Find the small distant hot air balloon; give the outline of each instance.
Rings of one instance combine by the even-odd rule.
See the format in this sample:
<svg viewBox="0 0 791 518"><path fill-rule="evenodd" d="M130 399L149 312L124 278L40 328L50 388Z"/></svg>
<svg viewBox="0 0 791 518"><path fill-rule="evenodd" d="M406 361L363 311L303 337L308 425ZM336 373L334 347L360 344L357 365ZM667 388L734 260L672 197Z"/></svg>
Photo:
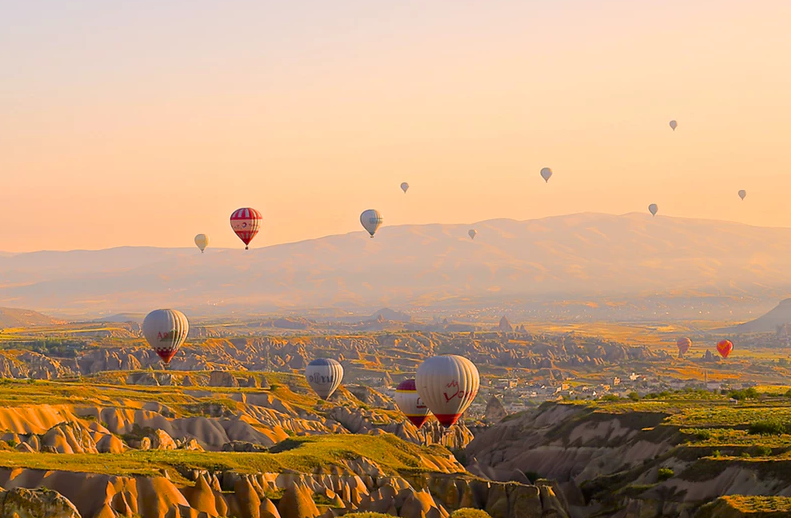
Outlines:
<svg viewBox="0 0 791 518"><path fill-rule="evenodd" d="M403 182L400 186L403 192L406 193L409 188L409 184L407 182Z"/></svg>
<svg viewBox="0 0 791 518"><path fill-rule="evenodd" d="M371 238L373 238L375 233L381 225L383 223L383 219L381 215L377 210L373 209L368 209L363 212L360 217L361 223L365 230L369 232Z"/></svg>
<svg viewBox="0 0 791 518"><path fill-rule="evenodd" d="M549 180L553 173L551 169L547 167L545 167L541 169L540 174L545 181L546 183Z"/></svg>
<svg viewBox="0 0 791 518"><path fill-rule="evenodd" d="M231 216L230 221L233 230L245 245L245 250L249 249L249 244L258 232L261 224L262 216L260 212L252 208L241 208L233 212Z"/></svg>
<svg viewBox="0 0 791 518"><path fill-rule="evenodd" d="M455 424L477 395L480 385L480 380L478 371L474 364L466 358L455 355L429 357L419 366L416 376L416 387L421 398L442 425L447 428Z"/></svg>
<svg viewBox="0 0 791 518"><path fill-rule="evenodd" d="M676 120L672 120L668 123L674 132L678 125L678 124Z"/></svg>
<svg viewBox="0 0 791 518"><path fill-rule="evenodd" d="M687 337L680 337L677 341L677 345L679 352L679 357L683 357L688 351L692 345L692 341Z"/></svg>
<svg viewBox="0 0 791 518"><path fill-rule="evenodd" d="M739 189L738 194L742 201L743 200L744 200L747 194L746 190L740 190Z"/></svg>
<svg viewBox="0 0 791 518"><path fill-rule="evenodd" d="M474 239L477 234L477 231L474 229L470 229L468 232L469 237L472 239Z"/></svg>
<svg viewBox="0 0 791 518"><path fill-rule="evenodd" d="M209 239L207 235L203 234L199 234L195 236L194 241L197 246L201 251L203 253L205 249L208 245L209 243Z"/></svg>
<svg viewBox="0 0 791 518"><path fill-rule="evenodd" d="M416 390L416 383L414 379L408 379L403 381L397 386L395 396L395 402L399 408L412 423L415 426L419 429L427 421L429 414L429 408L424 404Z"/></svg>
<svg viewBox="0 0 791 518"><path fill-rule="evenodd" d="M343 377L343 369L340 363L333 359L316 359L309 363L305 371L305 375L308 382L311 387L321 399L327 400L335 391L339 387Z"/></svg>
<svg viewBox="0 0 791 518"><path fill-rule="evenodd" d="M717 345L717 350L722 357L723 358L727 358L733 349L733 343L728 340L721 340Z"/></svg>
<svg viewBox="0 0 791 518"><path fill-rule="evenodd" d="M142 328L145 339L165 363L169 363L186 339L189 331L189 324L185 315L179 311L170 309L158 309L150 313L145 317Z"/></svg>
<svg viewBox="0 0 791 518"><path fill-rule="evenodd" d="M658 210L658 205L653 203L649 205L648 209L650 213L654 216L657 214Z"/></svg>

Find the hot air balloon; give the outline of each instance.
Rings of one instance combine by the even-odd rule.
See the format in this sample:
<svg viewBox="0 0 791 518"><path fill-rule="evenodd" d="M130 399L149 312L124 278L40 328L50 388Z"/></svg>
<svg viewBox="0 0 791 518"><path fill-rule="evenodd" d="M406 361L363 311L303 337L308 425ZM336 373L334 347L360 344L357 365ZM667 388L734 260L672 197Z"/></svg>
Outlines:
<svg viewBox="0 0 791 518"><path fill-rule="evenodd" d="M545 181L546 183L549 180L553 173L551 169L547 167L545 167L541 169L540 174Z"/></svg>
<svg viewBox="0 0 791 518"><path fill-rule="evenodd" d="M401 186L400 186L404 193L406 193L409 188L409 184L406 182L401 183Z"/></svg>
<svg viewBox="0 0 791 518"><path fill-rule="evenodd" d="M361 214L360 219L361 223L365 230L369 232L371 238L373 238L375 233L384 221L381 215L377 210L373 209L368 209Z"/></svg>
<svg viewBox="0 0 791 518"><path fill-rule="evenodd" d="M249 244L259 231L262 216L260 212L252 208L247 207L238 209L232 213L230 220L231 226L236 235L244 242L246 251L249 248Z"/></svg>
<svg viewBox="0 0 791 518"><path fill-rule="evenodd" d="M474 229L470 229L468 232L469 237L472 239L474 239L477 234L477 231Z"/></svg>
<svg viewBox="0 0 791 518"><path fill-rule="evenodd" d="M673 131L676 129L678 124L676 120L671 120L669 124Z"/></svg>
<svg viewBox="0 0 791 518"><path fill-rule="evenodd" d="M145 317L142 328L145 339L167 365L186 339L189 331L189 324L185 315L179 311L170 309L158 309L150 313Z"/></svg>
<svg viewBox="0 0 791 518"><path fill-rule="evenodd" d="M677 345L679 352L679 357L683 357L688 351L692 345L692 341L687 337L680 337L677 341Z"/></svg>
<svg viewBox="0 0 791 518"><path fill-rule="evenodd" d="M658 207L657 204L653 204L653 203L649 205L648 209L650 213L654 216L656 215L658 211Z"/></svg>
<svg viewBox="0 0 791 518"><path fill-rule="evenodd" d="M403 381L397 386L395 396L395 402L399 408L412 423L415 426L419 429L427 420L429 415L429 411L426 405L424 404L416 390L416 383L414 379L408 379Z"/></svg>
<svg viewBox="0 0 791 518"><path fill-rule="evenodd" d="M731 341L727 340L721 340L717 345L717 350L722 357L723 358L727 358L733 349L733 345Z"/></svg>
<svg viewBox="0 0 791 518"><path fill-rule="evenodd" d="M744 200L746 196L747 195L746 190L740 190L739 189L738 194L742 201L743 200Z"/></svg>
<svg viewBox="0 0 791 518"><path fill-rule="evenodd" d="M203 234L199 234L195 236L194 241L197 246L201 251L203 253L205 249L208 245L209 243L209 239L207 235Z"/></svg>
<svg viewBox="0 0 791 518"><path fill-rule="evenodd" d="M429 357L419 366L416 376L416 387L421 398L442 425L447 428L455 424L477 395L480 384L480 380L478 371L474 364L466 358L455 355Z"/></svg>
<svg viewBox="0 0 791 518"><path fill-rule="evenodd" d="M305 371L305 375L308 382L311 387L321 399L327 400L335 391L340 385L343 375L343 369L340 363L333 359L316 359L309 363Z"/></svg>

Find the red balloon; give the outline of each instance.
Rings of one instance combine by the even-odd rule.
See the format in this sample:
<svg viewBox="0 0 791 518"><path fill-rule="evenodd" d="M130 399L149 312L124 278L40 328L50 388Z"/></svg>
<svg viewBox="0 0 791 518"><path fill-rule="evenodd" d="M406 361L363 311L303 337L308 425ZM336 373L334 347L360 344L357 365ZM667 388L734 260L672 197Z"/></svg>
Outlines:
<svg viewBox="0 0 791 518"><path fill-rule="evenodd" d="M244 242L246 251L249 247L248 246L259 230L262 217L261 213L254 209L249 208L241 208L233 212L231 216L230 221L232 228L238 237Z"/></svg>
<svg viewBox="0 0 791 518"><path fill-rule="evenodd" d="M686 337L682 337L677 340L677 346L679 350L680 356L685 355L691 347L692 343L690 339Z"/></svg>
<svg viewBox="0 0 791 518"><path fill-rule="evenodd" d="M719 353L723 358L727 358L733 349L733 343L728 340L723 340L717 343L717 349Z"/></svg>

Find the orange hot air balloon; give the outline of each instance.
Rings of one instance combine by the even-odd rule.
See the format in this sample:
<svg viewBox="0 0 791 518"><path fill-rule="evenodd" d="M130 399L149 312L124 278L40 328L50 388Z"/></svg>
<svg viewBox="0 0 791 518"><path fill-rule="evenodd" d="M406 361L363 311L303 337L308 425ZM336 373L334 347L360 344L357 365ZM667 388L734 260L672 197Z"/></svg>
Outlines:
<svg viewBox="0 0 791 518"><path fill-rule="evenodd" d="M687 337L682 337L677 340L677 346L679 350L679 358L686 354L692 345L692 341Z"/></svg>
<svg viewBox="0 0 791 518"><path fill-rule="evenodd" d="M733 343L728 340L723 340L717 343L717 349L719 353L723 358L727 358L733 349Z"/></svg>

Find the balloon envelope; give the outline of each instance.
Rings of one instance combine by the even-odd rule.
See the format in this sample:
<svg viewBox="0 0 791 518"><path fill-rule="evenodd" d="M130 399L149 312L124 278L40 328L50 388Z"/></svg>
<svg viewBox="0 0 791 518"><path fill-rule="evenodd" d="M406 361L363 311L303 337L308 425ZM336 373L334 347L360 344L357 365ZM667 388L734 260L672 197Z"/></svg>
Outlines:
<svg viewBox="0 0 791 518"><path fill-rule="evenodd" d="M316 359L309 363L305 371L305 375L308 382L311 387L321 399L327 400L335 391L339 387L343 377L343 369L340 363L333 359Z"/></svg>
<svg viewBox="0 0 791 518"><path fill-rule="evenodd" d="M747 192L746 194L746 190L739 190L738 193L739 197L743 200L745 199Z"/></svg>
<svg viewBox="0 0 791 518"><path fill-rule="evenodd" d="M549 180L553 173L551 169L547 167L541 169L540 174L545 181L546 183Z"/></svg>
<svg viewBox="0 0 791 518"><path fill-rule="evenodd" d="M411 422L419 429L427 421L429 414L429 410L418 394L416 387L416 383L414 379L408 379L403 381L397 386L395 396L395 401L398 407Z"/></svg>
<svg viewBox="0 0 791 518"><path fill-rule="evenodd" d="M199 234L195 236L194 241L198 248L203 252L208 245L209 243L209 239L207 235L203 234Z"/></svg>
<svg viewBox="0 0 791 518"><path fill-rule="evenodd" d="M383 223L383 219L381 215L377 210L373 209L368 209L363 212L360 217L361 224L370 235L372 239L375 233L381 225Z"/></svg>
<svg viewBox="0 0 791 518"><path fill-rule="evenodd" d="M400 186L404 193L406 193L409 188L409 184L406 182L401 183L401 186Z"/></svg>
<svg viewBox="0 0 791 518"><path fill-rule="evenodd" d="M447 428L455 424L477 395L480 385L479 371L471 361L463 357L455 355L429 357L419 366L416 376L416 387L421 398L442 425Z"/></svg>
<svg viewBox="0 0 791 518"><path fill-rule="evenodd" d="M680 357L687 353L691 346L693 342L687 337L682 337L677 340L677 348L678 346Z"/></svg>
<svg viewBox="0 0 791 518"><path fill-rule="evenodd" d="M249 244L259 231L262 216L260 212L252 208L248 207L238 209L232 213L230 220L231 226L236 235L242 240L245 245L245 249L249 249Z"/></svg>
<svg viewBox="0 0 791 518"><path fill-rule="evenodd" d="M477 231L473 229L470 229L468 232L469 237L472 239L474 239L477 234Z"/></svg>
<svg viewBox="0 0 791 518"><path fill-rule="evenodd" d="M676 120L671 120L669 124L673 131L676 129L678 124Z"/></svg>
<svg viewBox="0 0 791 518"><path fill-rule="evenodd" d="M145 339L167 365L177 352L186 339L189 331L189 324L185 315L179 311L170 309L158 309L150 313L145 317L142 328Z"/></svg>
<svg viewBox="0 0 791 518"><path fill-rule="evenodd" d="M650 204L648 208L649 212L654 216L657 214L658 210L658 205L656 204Z"/></svg>
<svg viewBox="0 0 791 518"><path fill-rule="evenodd" d="M723 358L727 358L733 349L733 345L731 341L727 340L723 340L717 343L717 350L722 357Z"/></svg>

